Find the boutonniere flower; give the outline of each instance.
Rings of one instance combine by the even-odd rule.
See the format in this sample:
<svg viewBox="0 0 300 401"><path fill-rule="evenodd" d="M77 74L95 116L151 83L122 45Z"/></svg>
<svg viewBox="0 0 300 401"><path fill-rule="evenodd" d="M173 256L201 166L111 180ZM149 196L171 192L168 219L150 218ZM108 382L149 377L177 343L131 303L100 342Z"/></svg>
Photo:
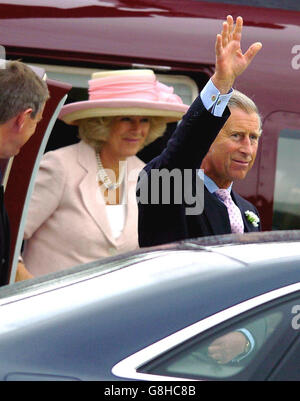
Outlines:
<svg viewBox="0 0 300 401"><path fill-rule="evenodd" d="M254 227L258 227L258 224L260 221L259 217L253 212L248 210L244 212L246 213L245 214L247 219Z"/></svg>

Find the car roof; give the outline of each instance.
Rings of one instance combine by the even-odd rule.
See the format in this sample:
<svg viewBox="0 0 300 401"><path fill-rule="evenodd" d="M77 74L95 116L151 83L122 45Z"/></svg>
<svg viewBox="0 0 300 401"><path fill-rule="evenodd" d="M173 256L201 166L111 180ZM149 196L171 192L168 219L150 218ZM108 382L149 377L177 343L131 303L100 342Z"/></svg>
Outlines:
<svg viewBox="0 0 300 401"><path fill-rule="evenodd" d="M130 252L72 268L64 271L5 287L0 290L0 299L5 303L9 299L16 299L43 292L72 285L89 280L98 280L100 287L102 281L109 281L107 297L117 297L121 294L136 293L146 291L184 291L188 288L190 292L198 293L197 297L210 297L213 292L220 294L214 297L215 309L219 300L221 309L225 292L229 306L241 300L245 300L259 295L300 281L300 231L293 231L250 233L242 235L236 234L208 237L191 240L181 241L171 244L141 249L135 252Z"/></svg>

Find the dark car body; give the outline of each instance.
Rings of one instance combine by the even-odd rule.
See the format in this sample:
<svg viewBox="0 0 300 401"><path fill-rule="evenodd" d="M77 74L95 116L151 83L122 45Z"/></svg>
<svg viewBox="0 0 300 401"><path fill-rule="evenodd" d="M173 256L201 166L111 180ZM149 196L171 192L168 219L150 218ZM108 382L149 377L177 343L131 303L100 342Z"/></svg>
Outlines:
<svg viewBox="0 0 300 401"><path fill-rule="evenodd" d="M2 287L0 293L1 326L0 331L0 380L236 380L299 380L300 274L299 232L282 232L272 233L255 233L204 238L196 241L187 241L133 252L24 282ZM243 327L253 324L264 323L264 330L255 339L255 345L248 358L237 363L218 364L203 352L214 339Z"/></svg>
<svg viewBox="0 0 300 401"><path fill-rule="evenodd" d="M54 67L63 69L60 76L63 81L70 82L73 69L89 69L93 70L141 67L149 67L165 78L179 75L192 80L198 93L213 72L215 35L220 31L222 23L227 14L244 17L243 50L256 41L263 42L263 48L249 69L236 83L236 88L244 92L256 101L263 119L263 132L255 165L246 180L234 184L239 193L255 204L260 212L263 230L300 228L300 214L298 205L300 201L300 186L298 178L299 162L300 114L298 100L300 96L300 12L298 2L231 0L218 2L191 0L162 0L158 1L142 0L110 0L105 2L96 0L42 1L12 1L0 1L0 15L1 45L5 47L7 58L22 58L25 62L42 64L50 76ZM74 140L68 133L66 126L57 123L46 150L66 145ZM73 88L68 101L75 101L85 96L79 88ZM147 150L139 156L146 161L160 151L160 147Z"/></svg>

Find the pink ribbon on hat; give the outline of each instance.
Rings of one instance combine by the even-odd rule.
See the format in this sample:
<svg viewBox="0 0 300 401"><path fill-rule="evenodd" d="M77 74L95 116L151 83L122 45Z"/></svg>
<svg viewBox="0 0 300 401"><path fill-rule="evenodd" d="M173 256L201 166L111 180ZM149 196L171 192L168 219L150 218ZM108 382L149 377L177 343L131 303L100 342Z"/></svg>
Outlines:
<svg viewBox="0 0 300 401"><path fill-rule="evenodd" d="M123 76L115 77L117 76L94 79L89 81L89 100L132 99L165 102L177 104L183 104L181 98L174 93L174 89L157 81L156 76L143 75L138 76Z"/></svg>

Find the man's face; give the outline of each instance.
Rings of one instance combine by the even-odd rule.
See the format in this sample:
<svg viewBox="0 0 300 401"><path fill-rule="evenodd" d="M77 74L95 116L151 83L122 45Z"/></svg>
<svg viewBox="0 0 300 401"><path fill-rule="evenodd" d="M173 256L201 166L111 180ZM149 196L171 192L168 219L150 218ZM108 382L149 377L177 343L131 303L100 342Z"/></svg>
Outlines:
<svg viewBox="0 0 300 401"><path fill-rule="evenodd" d="M1 134L0 141L0 158L6 159L16 155L20 152L21 147L27 142L34 133L36 129L37 124L42 118L44 107L44 105L34 118L31 118L31 113L27 113L24 117L22 122L19 126L15 123L10 129L5 130L5 133Z"/></svg>
<svg viewBox="0 0 300 401"><path fill-rule="evenodd" d="M255 160L257 151L260 134L259 116L254 112L250 114L238 108L231 108L231 115L211 146L201 166L204 170L205 174L211 178L220 188L228 188L233 181L244 179L251 168Z"/></svg>

